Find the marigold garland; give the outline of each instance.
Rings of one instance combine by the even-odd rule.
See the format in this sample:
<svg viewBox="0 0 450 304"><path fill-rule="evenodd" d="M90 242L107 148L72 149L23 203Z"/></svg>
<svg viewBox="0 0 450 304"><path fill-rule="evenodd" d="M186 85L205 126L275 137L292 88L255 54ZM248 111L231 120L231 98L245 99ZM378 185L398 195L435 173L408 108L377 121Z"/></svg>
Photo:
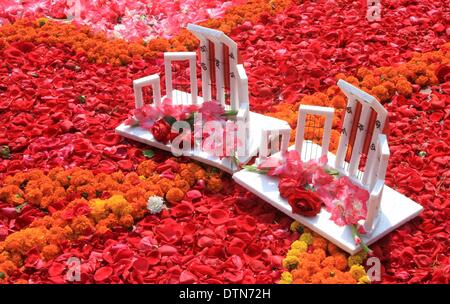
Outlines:
<svg viewBox="0 0 450 304"><path fill-rule="evenodd" d="M286 257L283 261L283 266L285 270L281 275L280 284L304 284L308 283L319 284L366 284L371 282L366 273L363 263L367 256L363 251L353 256L349 256L333 244L306 228L302 228L303 232L298 239L292 243ZM291 226L291 231L297 234L301 225L297 222L293 222Z"/></svg>
<svg viewBox="0 0 450 304"><path fill-rule="evenodd" d="M170 162L177 172L173 179L161 178L153 161L148 160L141 163L137 168L136 172L125 174L120 171L109 175L102 173L95 175L89 170L77 168L65 170L61 168L54 168L46 174L40 170L32 170L28 172L22 172L5 178L3 186L0 190L0 199L15 206L27 203L32 204L40 208L49 210L51 214L35 220L27 227L8 236L0 245L0 271L5 278L0 278L0 282L7 279L12 272L21 269L28 254L31 250L36 250L44 260L51 260L61 253L60 247L84 236L95 234L104 234L118 227L129 229L147 213L147 201L149 197L155 195L165 197L168 202L175 203L183 199L187 191L201 180L205 179L207 184L213 184L208 190L215 191L221 189L221 180L216 172L207 172L198 165L193 163L179 163L175 161ZM57 208L57 204L63 204L62 208Z"/></svg>
<svg viewBox="0 0 450 304"><path fill-rule="evenodd" d="M396 94L408 97L412 94L414 89L418 89L439 84L439 79L437 75L437 71L441 66L450 65L450 42L442 46L440 50L423 53L414 53L410 61L393 67L382 67L371 70L364 67L357 70L357 77L340 74L335 75L336 80L342 79L354 85L371 94L377 98L383 103L387 102L393 98ZM339 142L341 122L344 116L344 109L346 105L346 100L345 96L336 85L332 85L324 92L318 92L311 95L304 96L300 101L295 104L279 104L275 106L273 111L266 114L281 119L288 122L292 128L291 133L291 141L295 140L295 132L298 115L299 104L333 107L335 108L335 115L333 120L330 144L330 150L335 152ZM322 131L309 132L306 129L305 138L320 143ZM322 117L313 116L315 126L323 126L324 120Z"/></svg>
<svg viewBox="0 0 450 304"><path fill-rule="evenodd" d="M163 38L157 38L147 42L131 42L121 39L110 39L103 33L93 32L88 26L57 22L44 18L40 18L36 20L21 19L12 24L3 25L0 29L0 49L5 47L10 43L18 41L42 43L53 45L66 45L82 56L87 56L88 60L99 64L106 63L114 65L127 65L135 59L142 59L149 60L158 56L163 51L184 51L196 49L199 41L188 30L184 29L176 36L168 40ZM220 30L228 34L237 26L247 20L255 21L265 14L274 14L283 10L291 4L292 0L251 0L246 3L229 9L222 18L209 20L199 23L200 25Z"/></svg>

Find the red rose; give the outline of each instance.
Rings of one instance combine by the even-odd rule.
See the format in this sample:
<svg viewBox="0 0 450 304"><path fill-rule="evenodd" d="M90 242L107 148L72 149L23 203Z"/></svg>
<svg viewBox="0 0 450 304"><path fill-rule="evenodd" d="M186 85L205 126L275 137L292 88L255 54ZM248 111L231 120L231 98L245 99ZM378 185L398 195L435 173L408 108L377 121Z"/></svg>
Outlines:
<svg viewBox="0 0 450 304"><path fill-rule="evenodd" d="M298 189L298 183L296 179L292 178L281 178L278 186L280 194L282 197L287 198L294 194L296 190L297 187Z"/></svg>
<svg viewBox="0 0 450 304"><path fill-rule="evenodd" d="M307 190L301 189L297 189L294 193L289 196L288 202L292 208L293 213L299 214L307 217L311 217L316 215L320 212L321 208L321 201L319 197L313 192Z"/></svg>
<svg viewBox="0 0 450 304"><path fill-rule="evenodd" d="M155 139L165 144L169 141L171 133L171 126L163 119L159 119L161 120L156 121L151 128L151 131Z"/></svg>

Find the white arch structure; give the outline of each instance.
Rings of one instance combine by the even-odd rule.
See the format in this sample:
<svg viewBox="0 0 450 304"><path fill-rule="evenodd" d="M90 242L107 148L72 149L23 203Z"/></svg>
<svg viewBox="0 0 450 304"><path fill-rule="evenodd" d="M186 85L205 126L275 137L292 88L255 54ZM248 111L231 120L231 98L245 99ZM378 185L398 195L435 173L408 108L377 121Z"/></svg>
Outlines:
<svg viewBox="0 0 450 304"><path fill-rule="evenodd" d="M367 203L367 213L366 220L360 222L368 233L362 237L366 244L371 244L419 214L424 209L415 202L385 185L385 177L390 153L386 135L382 133L388 114L384 108L374 97L344 81L340 80L338 85L347 98L348 102L338 149L336 155L328 151L334 108L300 105L296 135L295 145L287 148L291 131L283 128L276 130L262 131L264 140L261 141L259 162L269 155L268 143L272 140L278 141L281 134L281 151L274 156L282 158L285 151L296 149L304 162L327 154L328 160L328 167L336 169L340 175L348 176L352 182L370 193L370 197ZM309 228L325 237L350 254L354 254L361 250L361 246L355 245L350 227L340 227L330 220L330 214L323 208L316 217L306 217L293 213L288 201L279 195L277 178L272 177L245 170L241 170L233 175L233 179L242 186ZM322 145L318 145L304 138L305 131L308 127L306 120L306 115L315 115L324 117ZM359 165L363 155L365 142L369 142L366 165L362 169ZM370 125L370 116L376 116L375 124ZM350 160L346 161L347 151L351 148ZM316 150L318 153L309 153Z"/></svg>

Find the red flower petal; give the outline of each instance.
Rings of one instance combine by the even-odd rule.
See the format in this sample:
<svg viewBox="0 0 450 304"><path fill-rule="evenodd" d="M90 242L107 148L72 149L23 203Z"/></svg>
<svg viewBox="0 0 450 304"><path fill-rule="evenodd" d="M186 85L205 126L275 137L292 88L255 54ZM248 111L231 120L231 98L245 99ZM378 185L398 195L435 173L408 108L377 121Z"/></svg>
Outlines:
<svg viewBox="0 0 450 304"><path fill-rule="evenodd" d="M145 258L137 258L133 264L133 268L137 271L142 273L146 273L148 271L149 265L149 261Z"/></svg>
<svg viewBox="0 0 450 304"><path fill-rule="evenodd" d="M161 258L161 255L159 251L158 250L154 250L149 254L148 258L147 262L148 260L149 265L156 265L160 262Z"/></svg>
<svg viewBox="0 0 450 304"><path fill-rule="evenodd" d="M185 270L181 273L180 278L180 283L183 284L190 284L194 283L198 281L198 279L195 275L190 272L186 270Z"/></svg>
<svg viewBox="0 0 450 304"><path fill-rule="evenodd" d="M48 274L50 277L54 277L62 275L63 273L66 269L66 265L64 264L54 262L49 268L48 270Z"/></svg>
<svg viewBox="0 0 450 304"><path fill-rule="evenodd" d="M111 276L113 272L113 268L108 266L100 268L95 272L94 278L96 282L102 282L104 281Z"/></svg>
<svg viewBox="0 0 450 304"><path fill-rule="evenodd" d="M229 219L229 214L225 210L219 209L211 209L209 213L208 217L211 223L215 225L221 225L226 223Z"/></svg>

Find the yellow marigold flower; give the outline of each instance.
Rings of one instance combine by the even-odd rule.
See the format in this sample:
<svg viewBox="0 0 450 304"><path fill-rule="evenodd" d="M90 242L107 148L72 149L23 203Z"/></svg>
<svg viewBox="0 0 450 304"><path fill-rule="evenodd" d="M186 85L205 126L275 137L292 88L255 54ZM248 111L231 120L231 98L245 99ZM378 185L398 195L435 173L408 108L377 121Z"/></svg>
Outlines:
<svg viewBox="0 0 450 304"><path fill-rule="evenodd" d="M132 207L122 195L114 195L106 201L107 207L118 217L119 217L130 214L131 213L133 209Z"/></svg>
<svg viewBox="0 0 450 304"><path fill-rule="evenodd" d="M360 277L358 281L358 284L370 284L371 282L370 278L366 275L365 275L361 277Z"/></svg>
<svg viewBox="0 0 450 304"><path fill-rule="evenodd" d="M287 256L293 256L298 257L301 252L299 249L291 249L287 252Z"/></svg>
<svg viewBox="0 0 450 304"><path fill-rule="evenodd" d="M48 18L46 18L42 17L42 18L37 19L37 24L41 27L45 25L48 21Z"/></svg>
<svg viewBox="0 0 450 304"><path fill-rule="evenodd" d="M283 284L288 284L292 283L293 279L293 277L291 273L286 271L281 274L281 279L280 283Z"/></svg>
<svg viewBox="0 0 450 304"><path fill-rule="evenodd" d="M142 175L138 177L142 180L146 180L146 177L143 175Z"/></svg>
<svg viewBox="0 0 450 304"><path fill-rule="evenodd" d="M293 232L296 232L303 233L303 228L299 222L295 221L293 222L292 222L290 226L290 230Z"/></svg>
<svg viewBox="0 0 450 304"><path fill-rule="evenodd" d="M307 243L303 241L297 240L292 243L291 248L294 249L299 250L301 252L306 252L308 248L308 244Z"/></svg>
<svg viewBox="0 0 450 304"><path fill-rule="evenodd" d="M354 256L349 256L348 259L348 266L351 267L354 265L361 265L363 261L362 257L358 255L352 255Z"/></svg>
<svg viewBox="0 0 450 304"><path fill-rule="evenodd" d="M351 275L355 280L359 280L361 277L366 276L366 272L363 266L359 265L352 265L349 272Z"/></svg>
<svg viewBox="0 0 450 304"><path fill-rule="evenodd" d="M313 238L311 233L306 232L302 234L299 239L300 241L304 241L306 244L311 245L313 241Z"/></svg>
<svg viewBox="0 0 450 304"><path fill-rule="evenodd" d="M283 267L289 270L293 270L294 269L298 266L299 262L299 259L297 257L293 256L287 256L283 261Z"/></svg>

